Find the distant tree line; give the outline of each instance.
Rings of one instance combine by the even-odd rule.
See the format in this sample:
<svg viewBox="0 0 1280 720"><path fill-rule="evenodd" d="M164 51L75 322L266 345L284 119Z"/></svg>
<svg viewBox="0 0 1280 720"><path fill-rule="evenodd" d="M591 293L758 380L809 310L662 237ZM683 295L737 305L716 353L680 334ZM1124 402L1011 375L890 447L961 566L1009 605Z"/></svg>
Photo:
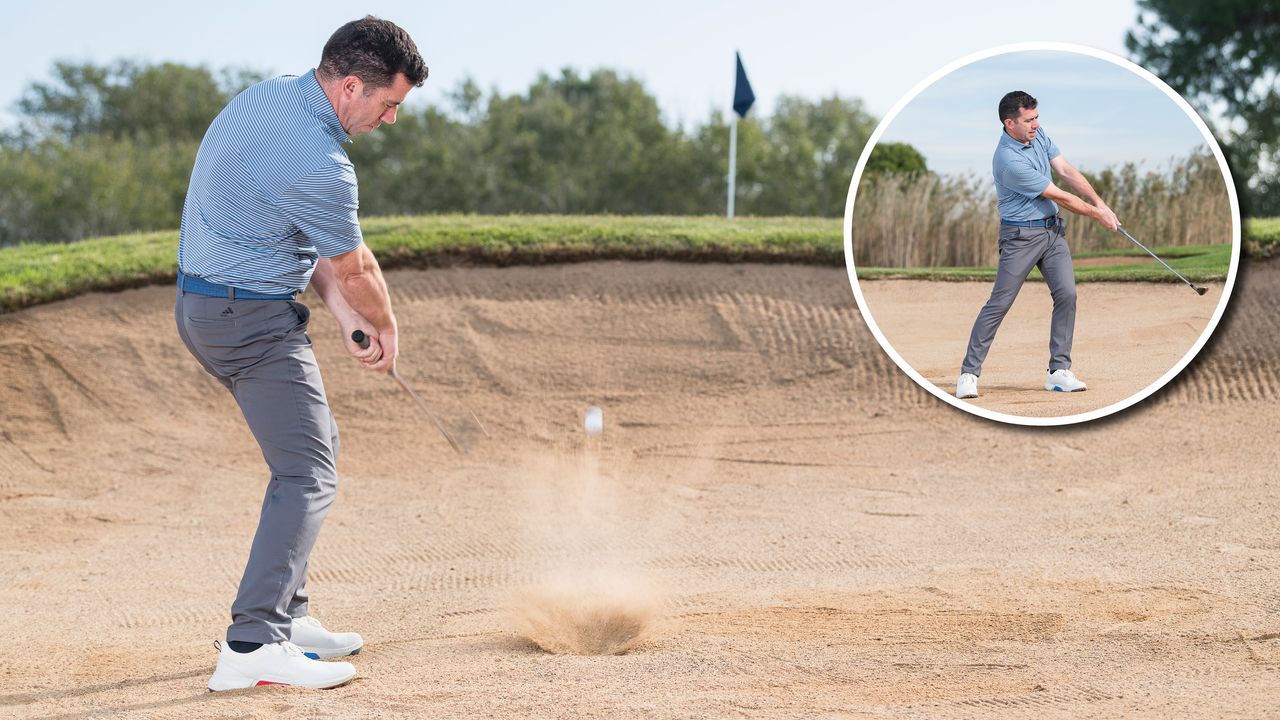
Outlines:
<svg viewBox="0 0 1280 720"><path fill-rule="evenodd" d="M525 93L484 92L471 80L457 85L444 105L403 111L395 125L358 138L346 148L359 173L362 215L447 212L510 213L721 214L725 204L729 126L720 112L688 129L664 123L656 100L639 81L603 68L583 75L567 68L557 75L540 75ZM31 84L18 104L21 125L0 138L0 246L21 242L66 242L97 235L176 227L196 150L209 123L231 97L263 76L252 71L120 62L110 65L55 63L50 81ZM739 124L737 208L744 215L838 216L842 214L852 172L876 121L858 100L833 97L816 101L783 96L769 118L749 117ZM896 150L881 162L892 169L900 156L906 172L924 168L918 153Z"/></svg>

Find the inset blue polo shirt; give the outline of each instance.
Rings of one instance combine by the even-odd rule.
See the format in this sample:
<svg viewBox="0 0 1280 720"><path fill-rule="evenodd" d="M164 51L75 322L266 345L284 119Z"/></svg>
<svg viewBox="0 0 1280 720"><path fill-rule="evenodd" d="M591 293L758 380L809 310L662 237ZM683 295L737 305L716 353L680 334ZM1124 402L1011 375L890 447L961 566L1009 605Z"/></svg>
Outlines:
<svg viewBox="0 0 1280 720"><path fill-rule="evenodd" d="M1003 220L1020 221L1035 220L1055 216L1060 211L1056 203L1040 194L1052 183L1050 161L1062 153L1041 126L1032 142L1026 144L1019 142L1003 130L993 157L992 169L998 198L999 215Z"/></svg>
<svg viewBox="0 0 1280 720"><path fill-rule="evenodd" d="M203 139L196 158L182 214L178 258L181 271L217 283L266 294L285 294L306 289L318 258L340 255L358 247L363 240L357 217L358 197L356 173L341 144L349 139L312 71L300 76L284 76L260 82L239 94L216 117Z"/></svg>

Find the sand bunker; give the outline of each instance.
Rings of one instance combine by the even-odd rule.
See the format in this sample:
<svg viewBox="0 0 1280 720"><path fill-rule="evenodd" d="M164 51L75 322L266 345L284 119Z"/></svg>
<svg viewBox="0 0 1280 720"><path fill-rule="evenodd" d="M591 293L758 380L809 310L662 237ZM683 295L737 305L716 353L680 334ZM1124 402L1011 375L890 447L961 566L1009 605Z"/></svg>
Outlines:
<svg viewBox="0 0 1280 720"><path fill-rule="evenodd" d="M1104 422L1047 431L1003 426L958 412L917 387L889 361L861 322L842 267L591 263L548 267L388 273L402 334L402 374L452 429L466 433L473 410L491 433L459 458L393 381L358 370L344 355L335 322L317 307L311 333L342 434L339 489L308 570L312 612L330 628L362 632L355 682L325 693L280 688L216 695L205 689L258 516L267 472L233 401L189 356L173 333L171 287L93 295L0 317L0 717L142 717L855 717L900 718L1261 717L1274 709L1280 663L1280 544L1276 536L1280 350L1280 264L1250 265L1213 344L1182 378L1150 400ZM615 571L662 590L660 633L623 655L548 655L516 634L509 616L514 598L568 569ZM606 423L594 491L577 471L586 405L604 407ZM622 593L623 617L638 617L633 593Z"/></svg>

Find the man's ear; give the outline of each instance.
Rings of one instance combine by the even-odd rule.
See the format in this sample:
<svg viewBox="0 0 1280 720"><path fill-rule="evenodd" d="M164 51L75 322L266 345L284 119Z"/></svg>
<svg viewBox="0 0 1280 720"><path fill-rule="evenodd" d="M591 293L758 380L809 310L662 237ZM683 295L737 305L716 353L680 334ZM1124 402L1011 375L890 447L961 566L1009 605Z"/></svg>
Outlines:
<svg viewBox="0 0 1280 720"><path fill-rule="evenodd" d="M342 82L342 89L345 95L353 96L363 91L363 82L356 76L352 75L344 78Z"/></svg>

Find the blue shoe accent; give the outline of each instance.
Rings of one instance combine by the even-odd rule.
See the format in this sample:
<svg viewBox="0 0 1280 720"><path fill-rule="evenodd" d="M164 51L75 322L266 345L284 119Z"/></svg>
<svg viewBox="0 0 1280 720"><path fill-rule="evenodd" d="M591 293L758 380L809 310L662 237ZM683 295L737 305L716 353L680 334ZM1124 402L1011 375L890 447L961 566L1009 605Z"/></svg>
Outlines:
<svg viewBox="0 0 1280 720"><path fill-rule="evenodd" d="M309 652L303 652L304 656L313 660L320 660L318 653Z"/></svg>
<svg viewBox="0 0 1280 720"><path fill-rule="evenodd" d="M1058 386L1054 386L1052 391L1059 392L1065 392L1065 391L1062 387Z"/></svg>

